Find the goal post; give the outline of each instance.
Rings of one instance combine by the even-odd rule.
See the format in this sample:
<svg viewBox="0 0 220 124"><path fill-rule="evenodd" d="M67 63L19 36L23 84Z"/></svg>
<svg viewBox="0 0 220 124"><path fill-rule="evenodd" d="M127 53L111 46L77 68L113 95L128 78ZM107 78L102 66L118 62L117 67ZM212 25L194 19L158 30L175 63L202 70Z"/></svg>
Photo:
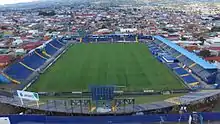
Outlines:
<svg viewBox="0 0 220 124"><path fill-rule="evenodd" d="M25 105L24 100L33 101L31 102L36 102L37 107L39 108L39 97L38 93L32 92L27 91L17 90L17 94L21 102L21 105L24 106Z"/></svg>

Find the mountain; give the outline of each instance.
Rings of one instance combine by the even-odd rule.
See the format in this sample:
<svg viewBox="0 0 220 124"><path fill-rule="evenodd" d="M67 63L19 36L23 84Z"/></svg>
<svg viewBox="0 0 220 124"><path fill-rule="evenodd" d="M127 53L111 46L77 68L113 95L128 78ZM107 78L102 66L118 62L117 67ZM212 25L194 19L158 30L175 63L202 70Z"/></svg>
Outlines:
<svg viewBox="0 0 220 124"><path fill-rule="evenodd" d="M0 5L0 9L10 8L17 9L24 9L41 8L45 8L58 6L67 5L73 5L77 3L93 2L106 3L123 4L121 3L128 4L134 4L139 2L143 3L142 2L149 4L147 5L153 5L158 4L162 5L173 4L189 4L199 2L206 2L213 3L220 2L220 0L37 0L37 1L25 3L12 4L8 5Z"/></svg>
<svg viewBox="0 0 220 124"><path fill-rule="evenodd" d="M29 2L23 3L11 4L1 5L0 8L1 9L13 8L14 9L25 9L40 8L44 8L57 6L64 5L71 5L75 3L79 3L91 1L89 0L37 0L39 1Z"/></svg>

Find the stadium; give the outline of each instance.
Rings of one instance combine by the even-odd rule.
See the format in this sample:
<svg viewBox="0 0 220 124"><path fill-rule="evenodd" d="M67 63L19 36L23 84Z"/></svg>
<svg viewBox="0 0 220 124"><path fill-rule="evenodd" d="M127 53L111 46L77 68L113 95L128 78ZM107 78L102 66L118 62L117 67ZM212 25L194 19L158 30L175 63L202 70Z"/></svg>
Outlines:
<svg viewBox="0 0 220 124"><path fill-rule="evenodd" d="M204 112L211 111L218 102L220 91L218 90L220 78L219 72L216 66L189 52L183 48L160 36L152 36L128 34L110 34L106 35L89 35L82 38L75 38L57 37L55 36L41 46L31 51L21 59L13 63L1 72L1 81L7 84L1 86L0 96L1 106L9 113L12 111L17 113L24 112L30 114L40 114L45 113L48 115L94 115L98 116L103 115L118 115L114 123L116 123L120 120L122 115L147 114L158 113L156 114L177 113L182 106L186 106L189 112L195 111ZM21 98L23 92L33 93L36 100L26 100ZM163 118L169 122L177 122L177 115L172 115ZM160 122L163 115L156 115L150 119L149 122ZM213 116L205 112L203 116ZM180 121L184 122L189 118L185 118ZM110 118L105 118L103 122L108 120ZM145 118L140 120L148 122ZM39 116L40 120L46 119ZM138 118L133 120L139 120Z"/></svg>

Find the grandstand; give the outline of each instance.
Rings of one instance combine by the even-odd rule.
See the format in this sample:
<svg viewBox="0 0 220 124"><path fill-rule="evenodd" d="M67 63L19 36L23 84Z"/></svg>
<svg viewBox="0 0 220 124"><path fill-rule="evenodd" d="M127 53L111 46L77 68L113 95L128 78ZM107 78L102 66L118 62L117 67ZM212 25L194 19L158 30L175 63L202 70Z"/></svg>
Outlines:
<svg viewBox="0 0 220 124"><path fill-rule="evenodd" d="M44 47L43 49L42 46L30 51L28 54L8 67L7 68L3 70L3 76L9 80L10 80L15 83L19 83L26 82L26 81L30 76L32 74L35 72L39 71L41 66L45 64L48 59L50 59L57 51L63 47L64 47L65 43L63 43L60 41L56 39L54 39L47 42L47 43L43 45Z"/></svg>
<svg viewBox="0 0 220 124"><path fill-rule="evenodd" d="M169 52L160 47L159 42L157 45L157 42L148 42L147 44L149 48L149 49L154 56L158 59L158 61L165 63L178 77L184 81L186 85L193 89L197 89L199 85L198 86L199 82L196 78L195 78L185 69L181 67L177 60L179 59L173 57L172 54L168 53Z"/></svg>
<svg viewBox="0 0 220 124"><path fill-rule="evenodd" d="M178 64L179 66L171 69L175 69L175 71L182 79L188 83L193 84L198 84L199 81L195 77L195 76L199 78L208 84L220 83L217 81L219 80L217 74L218 73L217 68L216 66L210 63L199 57L193 53L189 52L183 48L179 46L160 36L154 36L154 44L168 53L174 57L180 62ZM173 66L178 66L176 65L170 65Z"/></svg>

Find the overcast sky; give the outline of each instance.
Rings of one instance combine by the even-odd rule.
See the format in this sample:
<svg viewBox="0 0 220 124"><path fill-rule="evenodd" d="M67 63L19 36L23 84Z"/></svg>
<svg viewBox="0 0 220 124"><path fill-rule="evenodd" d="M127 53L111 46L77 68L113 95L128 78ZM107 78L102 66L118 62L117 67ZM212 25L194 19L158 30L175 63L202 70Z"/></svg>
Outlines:
<svg viewBox="0 0 220 124"><path fill-rule="evenodd" d="M29 2L36 1L38 0L0 0L0 5L9 4L20 3L25 2Z"/></svg>

